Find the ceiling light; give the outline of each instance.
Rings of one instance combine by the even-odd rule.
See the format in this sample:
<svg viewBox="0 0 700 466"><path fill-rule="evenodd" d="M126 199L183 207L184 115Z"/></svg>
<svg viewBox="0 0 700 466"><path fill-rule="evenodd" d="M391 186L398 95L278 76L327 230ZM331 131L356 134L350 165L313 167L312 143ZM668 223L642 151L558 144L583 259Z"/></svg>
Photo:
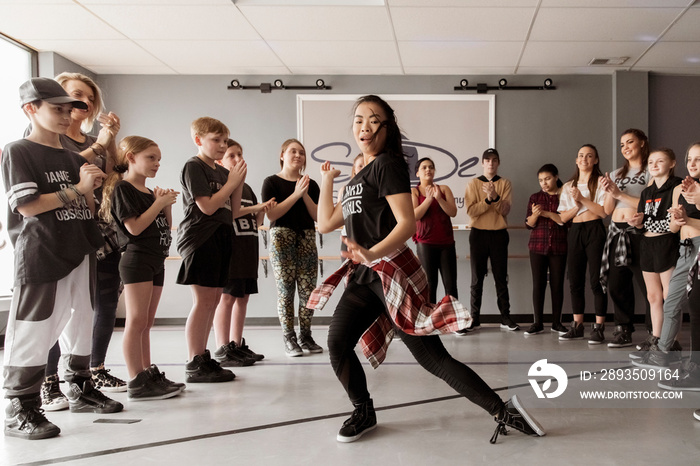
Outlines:
<svg viewBox="0 0 700 466"><path fill-rule="evenodd" d="M505 78L501 78L498 82L499 87L506 87L508 83L506 79Z"/></svg>

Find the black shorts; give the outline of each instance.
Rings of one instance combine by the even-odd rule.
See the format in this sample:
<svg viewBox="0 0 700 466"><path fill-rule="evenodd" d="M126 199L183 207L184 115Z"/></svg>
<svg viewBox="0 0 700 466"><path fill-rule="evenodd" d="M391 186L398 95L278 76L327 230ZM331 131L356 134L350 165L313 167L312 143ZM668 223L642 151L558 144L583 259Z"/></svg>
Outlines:
<svg viewBox="0 0 700 466"><path fill-rule="evenodd" d="M125 285L129 284L145 282L153 282L154 286L163 286L165 273L164 264L165 257L142 253L126 251L122 256L119 263L119 273L122 281Z"/></svg>
<svg viewBox="0 0 700 466"><path fill-rule="evenodd" d="M679 239L677 234L663 234L665 235L649 237L645 236L641 238L640 259L640 267L643 272L647 272L660 273L668 270L675 266L679 257Z"/></svg>
<svg viewBox="0 0 700 466"><path fill-rule="evenodd" d="M235 279L229 279L222 292L237 298L242 298L247 295L256 294L258 293L258 288L257 279L243 278Z"/></svg>
<svg viewBox="0 0 700 466"><path fill-rule="evenodd" d="M232 244L232 226L221 225L205 242L190 255L183 258L176 283L187 285L197 285L206 287L223 288L227 283Z"/></svg>

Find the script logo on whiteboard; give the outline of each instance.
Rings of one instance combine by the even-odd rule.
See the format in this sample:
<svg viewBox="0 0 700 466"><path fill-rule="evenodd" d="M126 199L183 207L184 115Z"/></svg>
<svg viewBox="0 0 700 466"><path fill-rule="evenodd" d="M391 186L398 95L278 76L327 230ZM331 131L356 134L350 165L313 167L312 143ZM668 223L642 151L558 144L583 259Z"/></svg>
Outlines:
<svg viewBox="0 0 700 466"><path fill-rule="evenodd" d="M419 182L415 174L415 164L420 158L430 157L436 165L436 182L449 186L454 195L459 211L453 224L468 224L463 195L470 178L481 174L480 157L485 149L495 145L495 95L454 96L450 95L384 95L384 99L394 108L404 140L403 147L408 161L411 178L415 186ZM309 155L306 172L318 179L320 165L327 160L343 173L336 180L336 191L349 181L353 161L358 152L351 130L353 103L360 95L312 95L297 95L298 113L298 137L304 144Z"/></svg>

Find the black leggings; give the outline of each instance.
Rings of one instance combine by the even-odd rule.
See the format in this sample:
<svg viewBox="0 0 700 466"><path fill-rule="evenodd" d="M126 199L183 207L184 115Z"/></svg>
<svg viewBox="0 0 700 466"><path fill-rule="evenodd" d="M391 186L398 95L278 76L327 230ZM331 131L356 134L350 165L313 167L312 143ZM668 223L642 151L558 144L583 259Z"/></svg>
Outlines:
<svg viewBox="0 0 700 466"><path fill-rule="evenodd" d="M640 254L642 234L629 233L631 251L627 252L631 258L631 265L618 267L614 263L614 251L619 235L614 236L611 244L609 254L610 266L608 274L608 286L609 294L613 303L615 324L624 326L630 332L634 331L635 300L634 281L646 298L646 287L640 265ZM650 323L650 306L648 300L644 299L646 310L646 322ZM620 229L625 228L626 224L616 223Z"/></svg>
<svg viewBox="0 0 700 466"><path fill-rule="evenodd" d="M455 244L447 245L438 245L422 243L417 243L417 255L427 275L430 288L430 303L437 303L438 270L440 273L445 290L445 294L453 297L458 298L457 279L457 268Z"/></svg>
<svg viewBox="0 0 700 466"><path fill-rule="evenodd" d="M533 299L534 323L543 324L543 314L545 299L545 295L547 284L547 275L549 271L549 281L552 305L552 323L559 323L561 320L561 314L564 297L564 282L567 258L566 254L562 255L548 255L538 254L530 251L530 260L533 283Z"/></svg>
<svg viewBox="0 0 700 466"><path fill-rule="evenodd" d="M596 316L605 316L607 312L607 295L603 291L600 281L600 271L606 234L602 219L578 223L573 223L568 234L568 271L572 308L574 316L584 314L585 306L585 291L586 267L588 266L590 285L594 296L595 312Z"/></svg>
<svg viewBox="0 0 700 466"><path fill-rule="evenodd" d="M360 285L351 280L342 296L335 311L329 328L328 345L332 367L354 405L370 400L365 374L361 363L354 350L361 336L382 313L386 312L383 300L377 295L381 293L381 283L376 280L369 285ZM450 356L437 335L420 337L408 335L400 331L398 333L418 363L429 372L442 379L459 393L494 416L499 413L504 404L498 395L470 368Z"/></svg>

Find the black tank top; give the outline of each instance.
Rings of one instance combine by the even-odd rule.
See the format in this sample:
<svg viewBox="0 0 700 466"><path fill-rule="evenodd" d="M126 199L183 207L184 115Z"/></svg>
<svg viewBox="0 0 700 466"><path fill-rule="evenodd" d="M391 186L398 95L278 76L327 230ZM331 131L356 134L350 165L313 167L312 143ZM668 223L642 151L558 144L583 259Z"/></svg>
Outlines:
<svg viewBox="0 0 700 466"><path fill-rule="evenodd" d="M678 201L679 205L684 207L686 211L688 217L696 219L700 219L700 212L694 204L689 204L684 197L682 193L681 194ZM695 179L696 183L699 179Z"/></svg>

